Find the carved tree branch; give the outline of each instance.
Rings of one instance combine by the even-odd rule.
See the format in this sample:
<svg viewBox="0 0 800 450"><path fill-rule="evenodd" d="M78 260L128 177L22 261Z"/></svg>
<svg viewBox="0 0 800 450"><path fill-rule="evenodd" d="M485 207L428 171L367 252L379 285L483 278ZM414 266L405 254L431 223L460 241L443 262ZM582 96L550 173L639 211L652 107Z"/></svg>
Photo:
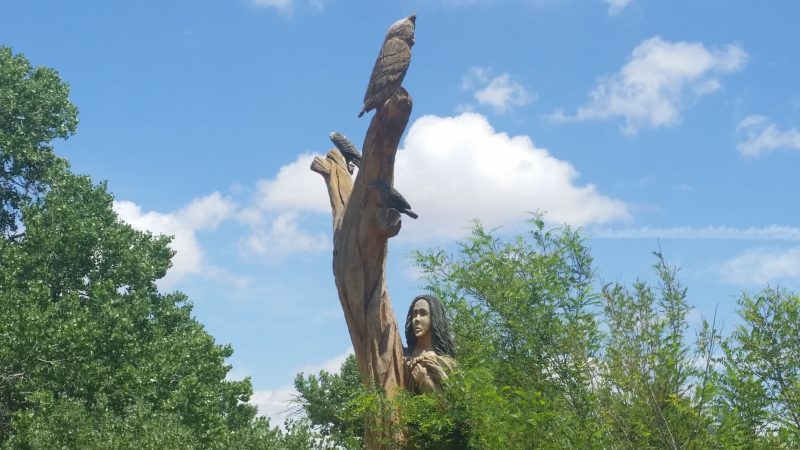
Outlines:
<svg viewBox="0 0 800 450"><path fill-rule="evenodd" d="M400 139L407 125L412 107L411 98L402 87L378 109L371 122L364 142L361 166L354 183L339 149L333 149L323 158L315 157L310 169L322 175L328 190L333 220L333 270L337 289L358 364L362 383L367 388L380 390L390 397L406 386L402 342L386 285L386 263L388 239L398 234L401 227L400 213L396 210L385 206L379 191L371 184L379 180L392 187L394 176L394 161ZM369 419L366 440L367 448L382 448L381 441L386 439L403 440L399 435L389 436L371 428Z"/></svg>
<svg viewBox="0 0 800 450"><path fill-rule="evenodd" d="M316 157L310 168L324 177L332 206L334 240L333 269L337 288L358 363L363 385L380 389L390 396L399 388L405 388L402 342L386 285L386 260L388 239L398 234L401 226L400 215L395 209L385 207L378 192L370 183L381 180L391 187L394 176L394 161L398 145L409 119L412 103L407 92L401 88L378 110L372 120L363 145L363 158L356 180L352 184L345 161L337 149L331 150L325 159Z"/></svg>
<svg viewBox="0 0 800 450"><path fill-rule="evenodd" d="M311 170L321 175L325 181L329 196L332 211L333 221L334 239L336 239L337 231L340 227L344 213L344 209L351 194L353 186L353 182L348 170L346 161L337 149L332 149L328 153L325 159L315 157L311 165Z"/></svg>

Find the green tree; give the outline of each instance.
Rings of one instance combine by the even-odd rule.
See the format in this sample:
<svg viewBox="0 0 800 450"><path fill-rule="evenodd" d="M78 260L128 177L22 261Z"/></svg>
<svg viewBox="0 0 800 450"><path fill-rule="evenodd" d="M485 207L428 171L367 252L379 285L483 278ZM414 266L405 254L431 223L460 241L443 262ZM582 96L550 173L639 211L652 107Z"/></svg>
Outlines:
<svg viewBox="0 0 800 450"><path fill-rule="evenodd" d="M564 227L547 231L539 217L528 235L504 241L477 225L453 256L438 250L417 254L418 262L428 277L428 289L444 301L455 338L458 364L441 393L412 396L400 394L393 403L361 388L354 367L352 376L323 374L296 378L301 408L314 427L346 448L358 448L359 419L371 414L401 413L406 448L432 449L557 448L737 449L798 448L800 424L800 297L784 290L767 289L754 296L744 294L739 301L743 324L724 340L713 322L704 322L694 331L688 321L687 291L678 280L676 268L669 266L659 252L653 267L658 281L655 286L639 280L628 287L618 283L603 286L596 295L589 254L578 233Z"/></svg>
<svg viewBox="0 0 800 450"><path fill-rule="evenodd" d="M717 410L720 440L729 448L797 448L800 443L800 297L793 293L780 289L767 288L755 295L743 294L739 300L739 313L743 321L725 342Z"/></svg>
<svg viewBox="0 0 800 450"><path fill-rule="evenodd" d="M6 411L11 414L48 404L32 401L30 393L46 393L56 400L71 399L91 409L104 408L122 416L139 402L157 411L170 412L206 446L219 441L232 431L249 424L256 411L245 403L252 392L249 380L229 381L225 379L230 367L224 361L233 352L229 346L220 346L191 315L191 305L182 293L160 294L154 282L168 269L172 253L167 244L169 239L140 232L119 221L112 209L112 198L103 186L94 186L89 179L64 174L40 202L24 210L25 238L6 250L6 261L0 275L0 333L3 337L1 351L7 372L20 375L3 386Z"/></svg>
<svg viewBox="0 0 800 450"><path fill-rule="evenodd" d="M6 239L15 237L19 226L21 208L44 193L54 178L60 175L66 167L66 162L53 153L51 141L58 138L66 139L76 131L78 121L76 108L68 99L69 88L59 77L56 71L43 67L34 67L21 55L13 55L10 48L0 46L0 230Z"/></svg>
<svg viewBox="0 0 800 450"><path fill-rule="evenodd" d="M596 318L598 296L592 292L593 273L590 256L578 233L567 227L547 231L540 217L535 217L529 234L505 241L477 224L469 238L460 243L455 255L436 250L418 254L417 259L428 280L428 290L441 298L446 306L456 344L458 365L441 393L415 396L400 395L392 407L401 413L408 448L452 449L537 448L603 448L604 425L593 386L602 338ZM315 425L332 427L343 412L341 399L355 397L356 410L366 414L384 413L385 401L373 394L343 393L330 389L314 388L315 377L311 377L300 391L306 412L334 410L318 416Z"/></svg>
<svg viewBox="0 0 800 450"><path fill-rule="evenodd" d="M286 433L270 426L268 420L256 418L256 408L247 403L253 390L249 379L234 381L225 379L231 367L224 362L232 353L231 346L219 345L191 315L191 303L181 292L161 293L155 284L171 266L170 238L137 231L119 220L112 208L113 198L104 185L69 172L67 163L53 153L51 141L74 134L77 122L76 109L68 100L68 89L53 69L31 67L24 57L0 46L0 228L4 234L0 244L0 448L21 449L57 448L250 449L296 449L313 447L313 431L301 423L293 424Z"/></svg>
<svg viewBox="0 0 800 450"><path fill-rule="evenodd" d="M298 392L298 396L294 400L295 406L319 432L326 439L333 444L348 448L359 448L363 445L364 425L364 420L361 401L368 392L362 388L356 360L354 355L349 355L343 363L338 373L331 374L323 370L316 375L312 374L305 376L301 373L297 374L294 381L294 385Z"/></svg>
<svg viewBox="0 0 800 450"><path fill-rule="evenodd" d="M128 450L169 448L173 449L198 447L199 443L191 431L180 423L175 415L156 411L144 405L131 406L122 416L97 408L89 410L78 401L63 398L58 400L46 395L38 395L36 401L38 406L16 416L14 433L2 448L14 449L18 448L35 449L61 448L70 449L111 449Z"/></svg>
<svg viewBox="0 0 800 450"><path fill-rule="evenodd" d="M428 289L441 298L448 308L456 345L459 368L444 395L450 396L453 404L452 435L466 440L470 448L514 448L543 445L567 448L588 448L597 442L602 425L597 414L596 399L592 389L593 371L592 361L596 359L601 339L594 311L598 296L592 293L593 274L592 260L578 233L567 227L546 231L542 218L537 216L532 222L532 229L527 235L504 241L476 224L470 237L459 244L457 255L434 250L416 257L428 280Z"/></svg>
<svg viewBox="0 0 800 450"><path fill-rule="evenodd" d="M608 327L608 338L599 379L602 410L609 424L613 441L623 448L648 448L659 449L708 448L710 443L707 431L710 424L708 411L713 393L713 356L718 337L716 329L706 323L699 334L696 347L692 349L687 342L687 315L690 309L686 301L686 291L677 280L676 269L668 265L660 253L656 253L657 261L654 267L659 279L659 287L655 289L643 281L634 282L632 292L619 284L608 285L603 288L604 312Z"/></svg>

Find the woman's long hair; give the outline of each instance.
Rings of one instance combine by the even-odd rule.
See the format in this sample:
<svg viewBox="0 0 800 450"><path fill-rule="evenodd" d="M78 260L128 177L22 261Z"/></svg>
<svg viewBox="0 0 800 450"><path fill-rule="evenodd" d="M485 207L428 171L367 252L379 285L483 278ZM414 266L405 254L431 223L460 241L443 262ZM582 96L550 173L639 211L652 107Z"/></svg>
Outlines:
<svg viewBox="0 0 800 450"><path fill-rule="evenodd" d="M413 331L412 317L414 306L418 300L425 300L428 304L430 312L430 331L432 339L432 344L434 352L438 355L444 355L455 358L455 348L453 340L450 334L447 320L442 303L439 299L431 295L421 295L414 298L409 307L405 324L405 335L409 354L413 351L416 345L416 337Z"/></svg>

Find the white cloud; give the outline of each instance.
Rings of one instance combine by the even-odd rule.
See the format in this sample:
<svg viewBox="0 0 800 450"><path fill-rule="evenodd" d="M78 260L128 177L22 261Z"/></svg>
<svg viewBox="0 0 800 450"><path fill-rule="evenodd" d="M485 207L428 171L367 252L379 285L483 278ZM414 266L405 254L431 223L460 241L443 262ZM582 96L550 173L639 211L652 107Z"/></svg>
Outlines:
<svg viewBox="0 0 800 450"><path fill-rule="evenodd" d="M291 401L298 393L292 386L284 385L272 390L258 390L254 391L249 402L257 407L259 415L269 417L271 426L283 425L284 421L291 415L292 411Z"/></svg>
<svg viewBox="0 0 800 450"><path fill-rule="evenodd" d="M455 239L463 237L472 220L477 218L488 227L523 225L533 211L544 211L549 221L580 226L627 219L630 215L627 205L622 201L602 195L594 185L577 185L579 174L571 164L553 157L546 149L536 147L528 136L511 136L495 131L483 115L472 113L465 113L455 117L423 116L413 123L396 157L395 187L408 199L420 219L404 218L400 239ZM308 170L313 155L300 155L296 161L283 167L274 179L259 182L257 209L244 210L239 219L251 224L253 231L244 241L244 247L255 253L306 251L316 252L330 250L331 237L307 232L300 227L300 220L306 213L330 215L328 196L322 178ZM270 226L266 217L279 217Z"/></svg>
<svg viewBox="0 0 800 450"><path fill-rule="evenodd" d="M223 221L230 217L235 208L233 203L228 199L222 197L218 192L215 192L205 197L195 199L177 213L178 220L196 230L207 229L214 229Z"/></svg>
<svg viewBox="0 0 800 450"><path fill-rule="evenodd" d="M721 88L720 75L741 70L748 56L739 46L730 45L722 49L708 49L701 43L679 42L668 42L659 37L654 37L641 43L633 52L629 61L614 75L600 80L597 85L589 94L590 99L586 105L579 107L576 114L571 117L557 110L552 117L557 120L570 121L625 119L621 130L626 134L635 134L639 128L646 126L655 127L671 126L680 122L682 111L695 100Z"/></svg>
<svg viewBox="0 0 800 450"><path fill-rule="evenodd" d="M776 225L765 227L758 227L738 228L723 226L689 227L669 227L665 228L659 227L619 228L620 229L595 227L587 230L588 234L595 238L626 239L712 239L727 240L800 241L800 228Z"/></svg>
<svg viewBox="0 0 800 450"><path fill-rule="evenodd" d="M488 227L515 225L523 222L531 211L545 211L549 221L581 225L629 218L628 208L624 202L604 196L592 184L581 186L575 183L579 175L573 166L552 156L546 149L537 148L528 136L509 136L494 130L484 116L473 113L465 113L455 117L422 116L412 125L396 158L396 187L409 201L413 208L421 217L417 220L405 219L400 236L415 239L438 238L461 238L472 219L478 219Z"/></svg>
<svg viewBox="0 0 800 450"><path fill-rule="evenodd" d="M800 247L786 249L773 249L765 248L749 250L740 255L717 266L717 272L729 282L737 284L760 284L773 283L778 280L785 279L800 279Z"/></svg>
<svg viewBox="0 0 800 450"><path fill-rule="evenodd" d="M293 4L293 0L251 0L251 5L262 8L273 8L283 12L287 12L291 9Z"/></svg>
<svg viewBox="0 0 800 450"><path fill-rule="evenodd" d="M737 132L744 136L744 140L737 144L737 148L741 154L750 157L756 157L766 153L780 149L796 150L800 151L800 132L795 128L783 131L778 129L767 117L756 115L752 115L742 120L737 127Z"/></svg>
<svg viewBox="0 0 800 450"><path fill-rule="evenodd" d="M303 153L293 162L281 167L274 178L258 181L256 185L255 205L240 212L237 219L250 226L250 233L241 240L240 245L243 253L265 256L273 260L279 260L294 252L303 252L318 253L329 250L332 246L330 235L325 233L309 233L301 228L300 222L307 213L318 214L331 214L327 191L319 175L310 171L309 167L314 157L319 155Z"/></svg>
<svg viewBox="0 0 800 450"><path fill-rule="evenodd" d="M292 163L282 166L274 179L262 180L257 183L258 207L270 211L308 211L324 213L330 213L330 206L325 187L318 174L312 172L309 168L314 157L319 155L308 153L303 153Z"/></svg>
<svg viewBox="0 0 800 450"><path fill-rule="evenodd" d="M264 9L273 9L285 15L290 15L297 4L296 0L250 0L250 4L254 7ZM327 6L328 0L308 0L302 3L311 10L318 13L321 13L325 11Z"/></svg>
<svg viewBox="0 0 800 450"><path fill-rule="evenodd" d="M489 106L499 113L504 113L513 107L526 105L535 99L535 95L526 90L522 85L512 80L510 74L506 73L491 77L491 69L480 67L473 67L462 79L462 90L474 90L474 98L482 105ZM468 110L470 106L462 106L461 110Z"/></svg>
<svg viewBox="0 0 800 450"><path fill-rule="evenodd" d="M603 2L609 5L609 10L608 8L609 15L614 16L618 14L633 1L631 0L603 0Z"/></svg>
<svg viewBox="0 0 800 450"><path fill-rule="evenodd" d="M254 220L250 218L251 231L240 243L245 254L252 254L265 256L273 260L279 260L295 252L320 253L332 249L331 237L324 233L310 233L301 229L298 223L299 213L295 211L283 211L271 217L266 221L262 218Z"/></svg>
<svg viewBox="0 0 800 450"><path fill-rule="evenodd" d="M128 223L135 229L149 231L155 234L162 234L175 236L169 246L176 252L172 260L173 264L164 279L159 281L159 285L163 288L171 286L186 275L197 274L220 276L223 272L207 262L196 236L196 231L216 228L220 223L231 216L235 208L230 200L222 197L217 191L207 196L193 200L189 205L174 213L162 213L153 211L145 212L135 203L128 201L115 201L113 207L120 219Z"/></svg>
<svg viewBox="0 0 800 450"><path fill-rule="evenodd" d="M302 372L305 374L316 374L321 371L324 370L329 373L334 374L339 373L342 365L347 358L354 353L352 347L350 347L341 354L320 363L307 365L300 368L297 372Z"/></svg>
<svg viewBox="0 0 800 450"><path fill-rule="evenodd" d="M461 88L464 90L473 90L478 86L487 85L491 78L491 69L484 67L471 67L468 71L462 78L462 83Z"/></svg>
<svg viewBox="0 0 800 450"><path fill-rule="evenodd" d="M533 98L521 85L510 80L510 75L505 73L492 79L486 87L475 92L475 97L480 104L493 106L497 112L506 112L511 106L522 106L531 102Z"/></svg>

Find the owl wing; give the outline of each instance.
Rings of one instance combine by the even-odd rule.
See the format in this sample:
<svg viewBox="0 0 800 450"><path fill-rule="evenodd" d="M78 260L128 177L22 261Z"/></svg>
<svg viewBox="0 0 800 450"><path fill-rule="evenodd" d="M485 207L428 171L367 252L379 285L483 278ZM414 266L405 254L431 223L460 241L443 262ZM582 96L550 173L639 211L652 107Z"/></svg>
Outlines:
<svg viewBox="0 0 800 450"><path fill-rule="evenodd" d="M360 153L355 147L353 143L345 136L340 133L335 132L330 134L330 139L339 150L343 153L347 153L355 155L359 155Z"/></svg>
<svg viewBox="0 0 800 450"><path fill-rule="evenodd" d="M365 106L371 104L370 99L374 98L377 99L386 94L393 89L400 86L409 66L411 57L411 50L407 43L401 39L397 38L392 38L384 42L372 72L367 90L364 99ZM374 107L378 105L370 105Z"/></svg>
<svg viewBox="0 0 800 450"><path fill-rule="evenodd" d="M352 161L357 167L360 167L361 154L352 142L342 134L334 132L330 134L330 139L348 161Z"/></svg>

